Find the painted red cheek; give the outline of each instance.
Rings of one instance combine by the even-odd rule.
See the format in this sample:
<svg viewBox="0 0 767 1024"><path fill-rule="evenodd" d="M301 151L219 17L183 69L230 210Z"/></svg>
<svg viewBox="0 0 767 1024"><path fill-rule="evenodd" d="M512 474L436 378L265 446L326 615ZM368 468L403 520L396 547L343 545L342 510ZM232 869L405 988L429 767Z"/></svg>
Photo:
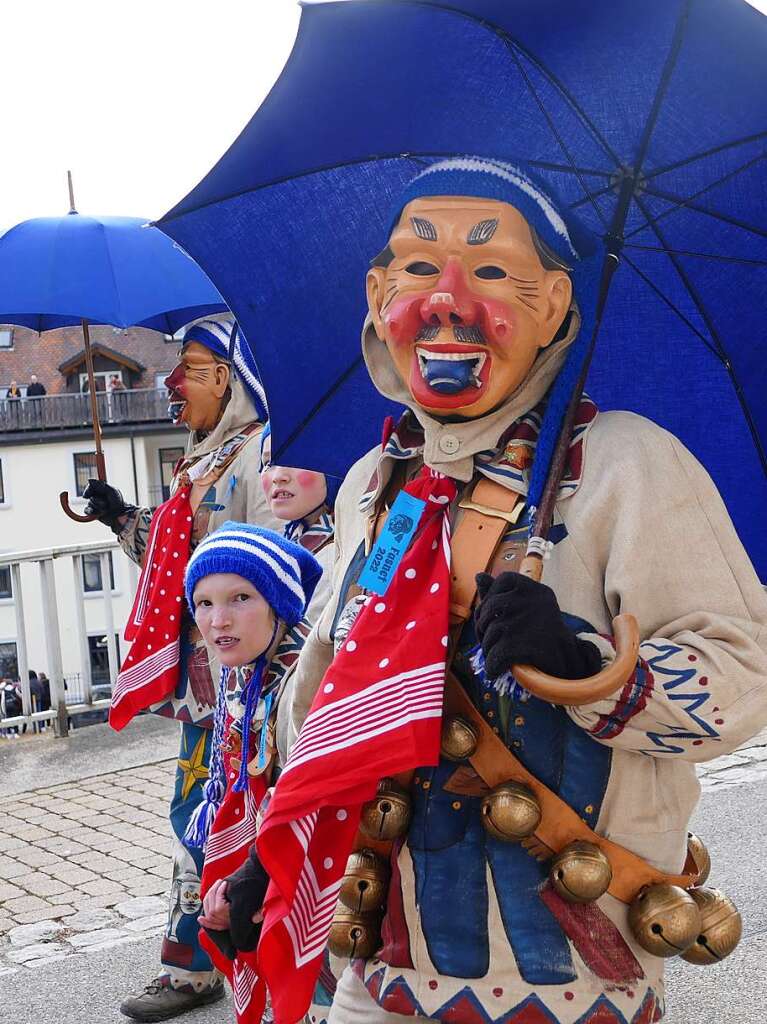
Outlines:
<svg viewBox="0 0 767 1024"><path fill-rule="evenodd" d="M304 488L310 488L315 485L320 474L313 471L301 470L296 473L296 479L299 485Z"/></svg>
<svg viewBox="0 0 767 1024"><path fill-rule="evenodd" d="M273 477L273 473L267 471L261 474L262 487L267 494L271 487Z"/></svg>

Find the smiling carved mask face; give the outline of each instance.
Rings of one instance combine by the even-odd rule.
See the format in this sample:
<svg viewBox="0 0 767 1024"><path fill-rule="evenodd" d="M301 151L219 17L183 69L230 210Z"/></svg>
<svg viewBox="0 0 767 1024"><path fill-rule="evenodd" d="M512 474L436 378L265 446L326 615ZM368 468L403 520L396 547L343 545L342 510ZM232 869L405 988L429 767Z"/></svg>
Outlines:
<svg viewBox="0 0 767 1024"><path fill-rule="evenodd" d="M184 423L190 431L211 431L219 421L224 408L224 400L229 386L230 374L229 366L216 357L207 347L197 341L186 343L181 352L179 362L164 382L169 392L169 411L174 424Z"/></svg>
<svg viewBox="0 0 767 1024"><path fill-rule="evenodd" d="M404 209L388 243L392 257L387 266L373 266L367 277L368 306L377 336L384 343L414 402L432 415L476 418L496 408L525 380L540 349L551 343L570 306L573 286L566 271L544 269L527 222L515 208L501 201L464 197L437 197L412 200Z"/></svg>

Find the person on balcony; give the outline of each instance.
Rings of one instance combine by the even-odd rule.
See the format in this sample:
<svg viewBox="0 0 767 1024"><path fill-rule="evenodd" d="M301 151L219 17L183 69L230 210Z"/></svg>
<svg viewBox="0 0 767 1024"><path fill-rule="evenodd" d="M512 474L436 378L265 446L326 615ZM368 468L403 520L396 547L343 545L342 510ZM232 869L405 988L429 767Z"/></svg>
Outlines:
<svg viewBox="0 0 767 1024"><path fill-rule="evenodd" d="M38 398L47 395L47 390L44 385L40 382L35 374L31 374L29 383L26 392L27 398Z"/></svg>
<svg viewBox="0 0 767 1024"><path fill-rule="evenodd" d="M199 943L197 917L202 906L199 894L202 851L182 841L194 808L200 803L203 783L207 779L219 667L210 657L193 619L184 609L183 573L191 551L227 518L267 527L275 526L261 483L259 441L267 415L265 397L249 347L230 314L193 323L183 336L179 361L167 379L170 418L190 431L186 454L176 467L171 484L171 498L157 509L127 505L117 488L92 480L83 495L90 501L87 510L112 529L126 554L143 567L136 600L125 636L133 642L114 686L110 722L118 730L143 709L181 721L181 746L170 820L176 838L168 929L162 945L160 973L143 991L123 1001L120 1012L138 1021L161 1021L223 997L223 981Z"/></svg>

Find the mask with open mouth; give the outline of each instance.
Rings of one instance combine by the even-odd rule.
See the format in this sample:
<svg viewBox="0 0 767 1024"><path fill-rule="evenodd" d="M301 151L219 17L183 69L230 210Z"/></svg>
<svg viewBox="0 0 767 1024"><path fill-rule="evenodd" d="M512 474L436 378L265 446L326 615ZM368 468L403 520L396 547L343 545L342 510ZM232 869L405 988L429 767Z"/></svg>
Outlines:
<svg viewBox="0 0 767 1024"><path fill-rule="evenodd" d="M527 220L516 208L501 200L455 196L416 198L406 205L385 249L367 276L368 303L377 336L386 344L393 362L415 403L433 415L480 416L501 404L526 378L539 351L551 342L568 311L572 295L571 281L565 270L544 266Z"/></svg>
<svg viewBox="0 0 767 1024"><path fill-rule="evenodd" d="M183 423L192 431L211 431L221 417L230 377L230 368L204 345L195 341L184 344L179 362L164 382L168 390L168 415L176 426Z"/></svg>

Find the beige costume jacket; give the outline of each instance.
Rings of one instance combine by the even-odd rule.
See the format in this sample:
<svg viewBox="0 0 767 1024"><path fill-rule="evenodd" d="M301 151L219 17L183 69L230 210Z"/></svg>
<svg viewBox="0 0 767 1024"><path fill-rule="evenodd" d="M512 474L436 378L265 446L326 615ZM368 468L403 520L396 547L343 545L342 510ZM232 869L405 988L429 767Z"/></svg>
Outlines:
<svg viewBox="0 0 767 1024"><path fill-rule="evenodd" d="M606 661L615 654L610 639L612 616L631 611L639 620L643 670L630 694L565 711L594 742L612 749L609 775L595 829L669 873L681 871L685 858L687 825L700 793L694 764L733 751L767 723L767 599L716 490L703 468L673 436L645 419L627 412L601 413L582 430L580 472L562 485L554 519L559 539L545 565L544 582L554 590L562 610L586 620L593 629L582 634L599 645ZM413 858L406 843L398 859L413 968L393 967L372 959L363 972L384 1007L386 993L403 983L426 1016L440 1019L449 1000L467 986L491 1020L530 996L537 998L561 1024L575 1023L605 994L628 1021L635 1019L648 998L663 1006L663 963L636 946L627 926L627 906L606 895L598 905L617 926L646 975L640 984L618 990L601 982L572 950L577 980L566 985L529 985L520 974L502 924L498 901L488 873L490 966L486 976L469 980L438 973L419 919ZM336 504L336 555L332 597L304 646L295 675L291 735L295 738L333 653L334 626L359 571L370 509L391 473L394 459L377 448L353 466ZM532 407L514 395L504 408L481 421L443 425L418 412L426 434L423 452L406 459L409 476L426 464L464 481L503 465L503 453L495 450L501 430ZM369 333L364 345L371 374L383 392L404 399L374 343ZM524 495L527 485L526 472L494 477ZM444 1018L460 1023L465 1019L455 1014ZM493 993L503 990L503 1006Z"/></svg>

